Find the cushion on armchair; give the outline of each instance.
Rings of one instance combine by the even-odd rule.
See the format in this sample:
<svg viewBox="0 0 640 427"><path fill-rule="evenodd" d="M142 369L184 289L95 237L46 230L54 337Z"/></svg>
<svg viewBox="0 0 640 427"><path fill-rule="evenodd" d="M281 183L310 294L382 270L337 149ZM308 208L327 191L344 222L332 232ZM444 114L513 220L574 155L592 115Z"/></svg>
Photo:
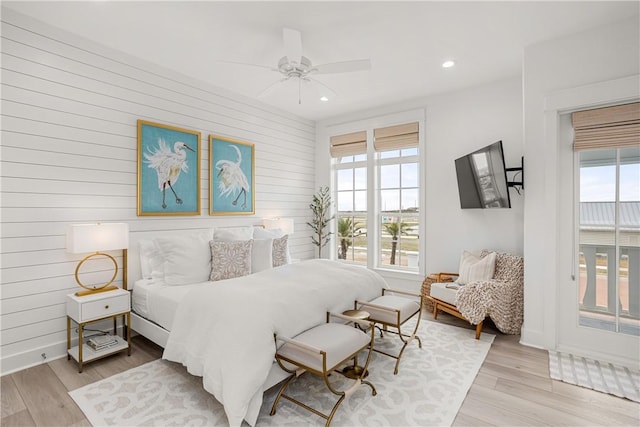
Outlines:
<svg viewBox="0 0 640 427"><path fill-rule="evenodd" d="M450 304L455 305L456 294L458 289L451 287L452 283L440 283L436 282L431 284L430 295L432 297Z"/></svg>

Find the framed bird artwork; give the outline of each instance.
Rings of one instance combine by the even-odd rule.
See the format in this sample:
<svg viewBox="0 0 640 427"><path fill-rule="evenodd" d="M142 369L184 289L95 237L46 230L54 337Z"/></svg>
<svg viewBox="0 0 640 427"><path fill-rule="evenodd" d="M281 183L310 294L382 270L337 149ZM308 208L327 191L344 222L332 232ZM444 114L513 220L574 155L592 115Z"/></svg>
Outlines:
<svg viewBox="0 0 640 427"><path fill-rule="evenodd" d="M209 135L209 142L210 162L209 166L210 176L209 185L210 215L255 215L254 144L214 135Z"/></svg>
<svg viewBox="0 0 640 427"><path fill-rule="evenodd" d="M167 125L138 120L137 125L137 216L166 215L170 216L185 215L200 215L200 158L201 136L200 132L189 130Z"/></svg>

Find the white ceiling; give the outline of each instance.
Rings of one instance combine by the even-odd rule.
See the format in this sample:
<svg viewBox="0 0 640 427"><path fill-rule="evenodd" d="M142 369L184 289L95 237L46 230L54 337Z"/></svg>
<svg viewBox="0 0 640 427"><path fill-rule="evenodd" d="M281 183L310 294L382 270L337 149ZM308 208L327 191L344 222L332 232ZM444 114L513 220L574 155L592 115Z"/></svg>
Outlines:
<svg viewBox="0 0 640 427"><path fill-rule="evenodd" d="M329 102L321 102L310 88L303 88L302 103L298 104L297 86L276 91L262 101L300 116L316 120L521 75L523 47L638 15L640 1L501 2L472 1L352 2L290 2L150 1L14 2L2 1L3 5L84 37L217 86L254 98L280 77L276 72L263 68L224 63L231 61L274 67L283 55L282 27L298 29L302 34L303 54L316 64L371 58L371 71L317 76L316 79L333 89L339 95ZM440 64L446 59L456 59L457 65L452 69L443 69Z"/></svg>

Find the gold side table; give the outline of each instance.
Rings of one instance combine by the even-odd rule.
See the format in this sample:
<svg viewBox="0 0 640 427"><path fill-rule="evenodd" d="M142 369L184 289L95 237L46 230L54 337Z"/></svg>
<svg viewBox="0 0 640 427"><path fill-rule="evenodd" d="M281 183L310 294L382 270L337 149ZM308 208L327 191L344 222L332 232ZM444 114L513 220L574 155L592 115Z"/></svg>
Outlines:
<svg viewBox="0 0 640 427"><path fill-rule="evenodd" d="M364 375L362 375L363 367L359 366L357 360L357 354L354 358L354 365L345 367L342 371L342 374L348 378L353 379L357 379L361 377L364 378L368 376L368 371L364 370ZM352 310L347 310L342 313L343 315L355 318L359 320L366 320L370 317L370 313L364 310L350 309ZM356 322L355 326L359 328L360 327Z"/></svg>
<svg viewBox="0 0 640 427"><path fill-rule="evenodd" d="M83 364L91 361L120 352L125 351L130 355L131 351L130 312L131 308L129 291L121 289L103 292L85 296L67 295L67 356L68 360L72 358L78 362L80 374L83 370ZM94 350L84 341L84 328L86 324L106 319L113 319L115 345L99 350ZM72 321L78 325L78 345L71 347L71 329ZM123 317L123 326L122 337L117 335L117 320L119 316Z"/></svg>

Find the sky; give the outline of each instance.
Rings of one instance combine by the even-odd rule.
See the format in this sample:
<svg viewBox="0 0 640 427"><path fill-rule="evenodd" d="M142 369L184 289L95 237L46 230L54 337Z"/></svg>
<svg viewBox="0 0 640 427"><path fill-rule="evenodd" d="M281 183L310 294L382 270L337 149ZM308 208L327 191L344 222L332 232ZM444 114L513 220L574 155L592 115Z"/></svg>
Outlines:
<svg viewBox="0 0 640 427"><path fill-rule="evenodd" d="M593 202L604 201L611 202L615 201L615 165L609 165L605 166L585 167L580 168L580 201L585 202ZM621 165L620 170L620 201L640 201L640 162L631 164Z"/></svg>

